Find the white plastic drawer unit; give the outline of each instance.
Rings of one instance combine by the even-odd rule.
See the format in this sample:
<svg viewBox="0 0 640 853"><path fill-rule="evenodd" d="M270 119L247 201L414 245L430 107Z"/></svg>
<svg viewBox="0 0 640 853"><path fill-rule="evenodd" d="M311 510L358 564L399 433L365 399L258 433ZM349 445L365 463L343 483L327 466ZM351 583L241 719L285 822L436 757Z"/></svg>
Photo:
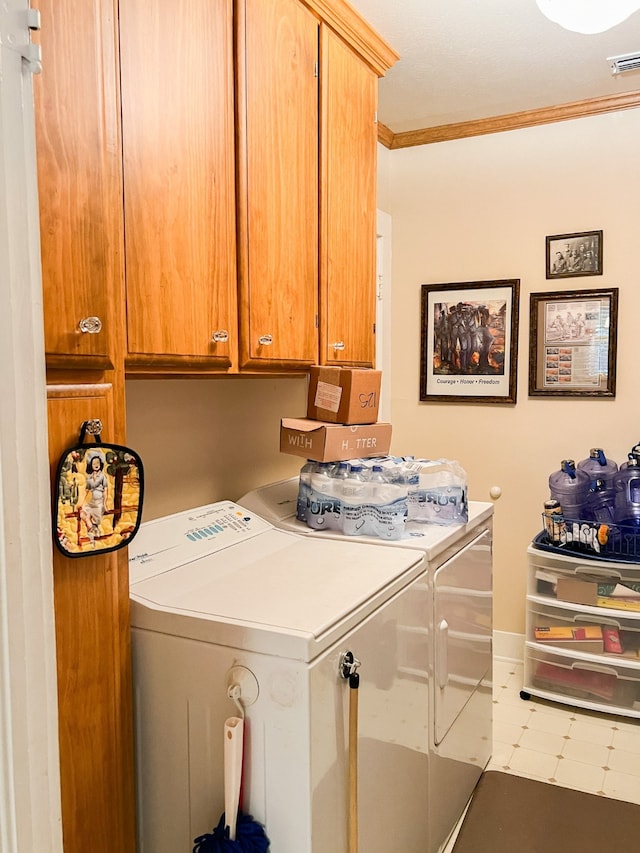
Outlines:
<svg viewBox="0 0 640 853"><path fill-rule="evenodd" d="M534 627L562 626L572 628L591 626L611 627L617 629L622 636L628 635L628 647L640 646L640 612L625 612L598 607L594 608L587 606L572 604L568 607L563 603L552 604L531 598L528 605L527 640L535 643ZM549 640L544 643L546 647L553 646L553 641ZM636 655L637 660L640 664L640 656ZM613 659L618 659L617 654Z"/></svg>
<svg viewBox="0 0 640 853"><path fill-rule="evenodd" d="M616 562L582 557L577 553L564 555L548 553L530 546L527 553L530 570L528 574L528 595L552 595L548 588L538 582L542 579L545 572L554 575L586 581L592 581L606 583L640 583L640 564L634 563Z"/></svg>
<svg viewBox="0 0 640 853"><path fill-rule="evenodd" d="M620 585L638 585L640 581L640 564L586 558L578 554L554 554L530 546L527 553L528 567L524 685L521 695L524 700L532 694L547 699L606 712L640 718L640 609L631 608L616 599L615 586ZM571 640L541 640L534 630L541 627L576 628L596 625L603 629L602 641L578 642ZM614 646L605 643L605 629L612 629L619 640L619 650L613 651ZM574 581L586 581L582 584L573 584Z"/></svg>
<svg viewBox="0 0 640 853"><path fill-rule="evenodd" d="M531 686L533 692L540 697L562 701L563 696L569 704L577 704L597 710L619 713L633 712L633 716L640 715L640 664L610 656L596 656L556 649L546 649L537 644L527 643L524 683Z"/></svg>

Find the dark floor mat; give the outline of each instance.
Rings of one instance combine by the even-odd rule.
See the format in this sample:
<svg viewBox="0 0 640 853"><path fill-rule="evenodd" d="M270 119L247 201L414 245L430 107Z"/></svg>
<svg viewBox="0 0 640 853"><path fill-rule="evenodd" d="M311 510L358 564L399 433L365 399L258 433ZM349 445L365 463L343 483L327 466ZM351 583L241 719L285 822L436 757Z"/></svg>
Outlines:
<svg viewBox="0 0 640 853"><path fill-rule="evenodd" d="M640 805L633 804L496 771L487 771L481 776L453 848L453 853L630 853L640 850Z"/></svg>

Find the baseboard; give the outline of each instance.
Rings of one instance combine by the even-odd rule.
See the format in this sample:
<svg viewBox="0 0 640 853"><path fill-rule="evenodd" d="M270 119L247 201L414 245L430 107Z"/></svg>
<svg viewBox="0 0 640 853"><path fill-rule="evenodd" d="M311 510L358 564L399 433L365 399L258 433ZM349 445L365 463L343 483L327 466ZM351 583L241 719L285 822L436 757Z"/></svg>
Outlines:
<svg viewBox="0 0 640 853"><path fill-rule="evenodd" d="M522 662L524 658L524 649L525 637L521 634L499 631L493 631L493 655L495 659L517 662Z"/></svg>

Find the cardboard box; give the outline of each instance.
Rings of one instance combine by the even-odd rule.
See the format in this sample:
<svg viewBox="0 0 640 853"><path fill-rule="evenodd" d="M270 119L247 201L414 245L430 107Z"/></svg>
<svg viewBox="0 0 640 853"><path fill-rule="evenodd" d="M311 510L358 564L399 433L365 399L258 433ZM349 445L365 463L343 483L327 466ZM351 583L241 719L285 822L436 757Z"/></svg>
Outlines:
<svg viewBox="0 0 640 853"><path fill-rule="evenodd" d="M377 422L378 415L382 372L376 370L318 366L311 366L310 373L307 413L308 418L330 423L349 424L368 424Z"/></svg>
<svg viewBox="0 0 640 853"><path fill-rule="evenodd" d="M561 600L579 604L590 605L597 606L598 598L598 585L596 582L584 581L572 578L559 578L557 582L556 591L556 597Z"/></svg>
<svg viewBox="0 0 640 853"><path fill-rule="evenodd" d="M379 423L364 425L339 425L308 419L285 418L281 420L280 441L280 451L286 453L317 461L337 461L388 454L390 448L392 427L390 423Z"/></svg>

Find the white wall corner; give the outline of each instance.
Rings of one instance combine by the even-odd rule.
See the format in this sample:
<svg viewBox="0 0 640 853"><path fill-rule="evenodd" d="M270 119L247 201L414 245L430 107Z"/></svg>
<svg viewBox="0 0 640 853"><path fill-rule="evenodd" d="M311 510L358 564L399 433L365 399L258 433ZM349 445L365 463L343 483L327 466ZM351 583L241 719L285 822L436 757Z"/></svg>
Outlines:
<svg viewBox="0 0 640 853"><path fill-rule="evenodd" d="M525 636L523 634L500 631L493 631L493 655L495 659L523 663L524 655Z"/></svg>

